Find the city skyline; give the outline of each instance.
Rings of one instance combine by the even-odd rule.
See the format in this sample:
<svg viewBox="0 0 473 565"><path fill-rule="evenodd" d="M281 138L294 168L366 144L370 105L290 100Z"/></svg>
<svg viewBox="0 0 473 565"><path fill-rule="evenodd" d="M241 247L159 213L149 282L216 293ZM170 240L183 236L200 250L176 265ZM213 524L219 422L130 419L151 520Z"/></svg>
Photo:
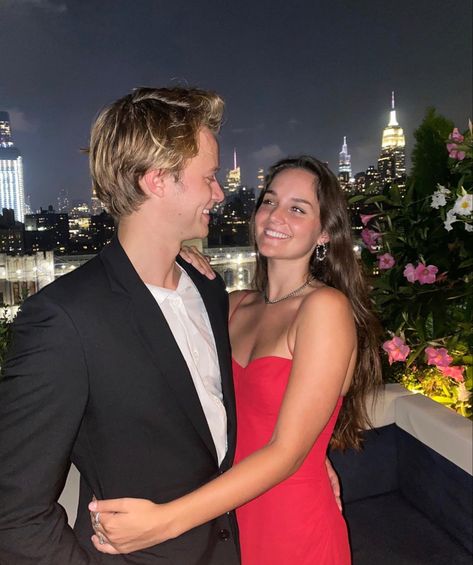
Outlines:
<svg viewBox="0 0 473 565"><path fill-rule="evenodd" d="M395 89L397 116L406 136L406 156L412 152L414 129L418 127L428 106L432 106L464 130L471 111L471 3L465 0L440 2L400 0L388 6L369 0L357 6L347 0L321 1L268 2L227 4L211 0L192 7L182 0L173 2L144 0L131 6L123 0L73 3L67 0L1 0L0 11L4 31L0 40L0 62L3 71L0 86L0 110L10 112L15 143L23 156L26 195L31 194L33 209L55 203L60 189L67 189L71 199L90 199L87 158L79 149L86 147L89 127L99 108L139 85L189 84L217 90L226 100L226 119L220 136L222 180L233 162L233 152L236 147L244 185L256 186L258 169L289 153L311 152L337 172L341 140L347 136L353 174L377 164L383 131L389 116L391 91Z"/></svg>
<svg viewBox="0 0 473 565"><path fill-rule="evenodd" d="M220 171L221 182L226 198L237 191L240 187L244 186L255 189L263 187L257 183L261 178L262 169L259 167L253 183L244 181L244 176L237 162L237 149L233 147L232 166ZM69 208L84 202L90 207L92 213L99 214L102 209L101 204L93 192L72 200L68 205L61 204L62 200L69 201L67 188L60 188L53 202L43 203L34 211L40 212L43 207L52 206L58 211L68 211ZM383 152L391 146L392 138L396 138L399 134L393 132L393 127L399 129L404 149L404 134L397 121L395 105L394 90L391 95L391 105L389 113L389 123L383 130L381 146L382 154L376 159L378 171L384 176L386 172L382 164ZM347 145L347 136L343 136L342 150L339 154L338 167L331 165L333 172L339 176L343 183L355 180L353 176L356 172L360 174L367 171L353 171L351 165L351 156L348 152ZM0 138L0 142L8 139L9 143L20 156L21 162L21 155L13 144L8 113L0 111L0 131L4 123L7 134ZM25 213L32 213L28 206L22 204ZM23 186L21 184L21 201L24 202ZM5 207L9 208L9 203L5 200ZM26 194L27 199L31 199L31 194ZM3 199L3 193L0 189L0 195ZM17 214L15 209L15 217L19 219ZM398 144L397 138L394 144Z"/></svg>

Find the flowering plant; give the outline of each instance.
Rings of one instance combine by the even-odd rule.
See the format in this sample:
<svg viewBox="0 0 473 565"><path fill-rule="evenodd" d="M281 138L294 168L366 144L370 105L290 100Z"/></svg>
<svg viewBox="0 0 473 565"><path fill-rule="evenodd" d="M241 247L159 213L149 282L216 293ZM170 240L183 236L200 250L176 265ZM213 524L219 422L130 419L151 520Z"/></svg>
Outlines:
<svg viewBox="0 0 473 565"><path fill-rule="evenodd" d="M362 259L372 276L373 298L387 335L383 347L386 354L385 373L387 380L400 381L410 389L422 392L467 416L472 417L471 393L473 386L473 326L472 321L473 303L472 274L473 260L472 222L473 154L471 123L470 129L462 135L456 127L446 141L440 137L444 155L446 175L439 182L431 183L430 193L419 191L420 181L413 176L408 180L407 191L403 192L394 184L386 188L382 194L365 197L363 201L364 211L361 220L364 227L361 236L363 244Z"/></svg>
<svg viewBox="0 0 473 565"><path fill-rule="evenodd" d="M0 379L1 377L1 369L3 365L3 362L9 346L11 337L11 321L9 317L8 312L6 306L0 305L0 365Z"/></svg>

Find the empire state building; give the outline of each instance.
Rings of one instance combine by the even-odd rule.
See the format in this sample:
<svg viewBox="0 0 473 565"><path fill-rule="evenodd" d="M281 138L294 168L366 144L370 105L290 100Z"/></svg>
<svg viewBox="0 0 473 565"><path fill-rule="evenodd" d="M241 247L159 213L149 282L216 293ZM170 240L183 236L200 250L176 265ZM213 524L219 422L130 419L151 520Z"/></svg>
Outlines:
<svg viewBox="0 0 473 565"><path fill-rule="evenodd" d="M392 92L392 97L389 123L383 132L380 156L378 160L378 172L383 183L387 184L396 183L401 189L405 187L406 178L405 155L405 138L404 133L397 120L395 107L394 92Z"/></svg>
<svg viewBox="0 0 473 565"><path fill-rule="evenodd" d="M24 222L24 200L23 167L22 158L20 152L14 145L11 134L10 118L8 112L0 111L0 209L13 209L17 221Z"/></svg>
<svg viewBox="0 0 473 565"><path fill-rule="evenodd" d="M351 168L351 157L348 151L347 140L346 135L343 139L342 151L339 154L339 175L338 177L343 187L345 187L350 181L352 173Z"/></svg>

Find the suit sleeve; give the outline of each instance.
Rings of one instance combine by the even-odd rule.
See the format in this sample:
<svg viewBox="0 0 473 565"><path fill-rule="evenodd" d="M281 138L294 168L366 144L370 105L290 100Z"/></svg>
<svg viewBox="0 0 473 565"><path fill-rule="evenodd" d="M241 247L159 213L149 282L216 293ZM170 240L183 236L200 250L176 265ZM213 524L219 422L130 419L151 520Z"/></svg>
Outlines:
<svg viewBox="0 0 473 565"><path fill-rule="evenodd" d="M80 337L71 319L62 308L40 293L25 302L13 326L12 344L6 360L0 387L0 565L77 565L92 563L80 546L67 522L66 512L57 502L64 485L70 464L70 455L86 405L88 394L88 375Z"/></svg>

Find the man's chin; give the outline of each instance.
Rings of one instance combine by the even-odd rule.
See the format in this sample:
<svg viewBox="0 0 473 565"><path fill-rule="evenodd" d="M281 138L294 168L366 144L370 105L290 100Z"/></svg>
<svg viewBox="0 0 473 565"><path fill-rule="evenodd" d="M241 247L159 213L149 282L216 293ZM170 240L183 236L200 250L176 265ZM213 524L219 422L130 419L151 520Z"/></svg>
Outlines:
<svg viewBox="0 0 473 565"><path fill-rule="evenodd" d="M195 233L186 237L184 241L188 242L190 241L197 240L201 240L207 237L210 230L206 229L201 229L199 233Z"/></svg>

